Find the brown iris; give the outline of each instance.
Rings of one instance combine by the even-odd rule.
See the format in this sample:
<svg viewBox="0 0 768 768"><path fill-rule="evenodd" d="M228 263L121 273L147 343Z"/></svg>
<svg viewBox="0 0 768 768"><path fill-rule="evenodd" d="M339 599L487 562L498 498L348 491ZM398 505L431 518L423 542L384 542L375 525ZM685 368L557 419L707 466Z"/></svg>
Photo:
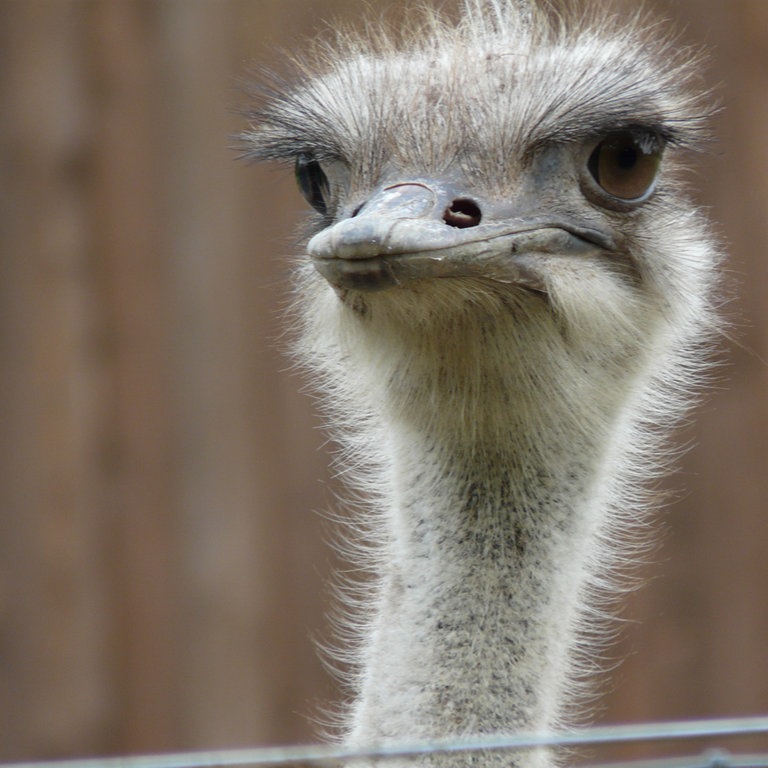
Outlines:
<svg viewBox="0 0 768 768"><path fill-rule="evenodd" d="M643 198L652 191L658 170L662 152L661 143L654 135L626 130L609 133L594 149L587 163L588 168L595 181L605 193L624 201L630 201Z"/></svg>

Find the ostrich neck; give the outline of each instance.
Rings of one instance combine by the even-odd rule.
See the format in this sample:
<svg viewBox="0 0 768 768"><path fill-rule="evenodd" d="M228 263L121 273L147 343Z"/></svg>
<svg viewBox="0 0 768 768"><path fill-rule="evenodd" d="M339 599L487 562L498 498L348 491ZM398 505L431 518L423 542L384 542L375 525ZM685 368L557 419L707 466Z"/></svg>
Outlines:
<svg viewBox="0 0 768 768"><path fill-rule="evenodd" d="M440 284L413 296L398 293L359 315L355 306L338 313L316 311L314 318L336 317L334 356L328 369L339 392L348 393L352 407L344 404L347 421L362 410L373 417L351 436L347 455L359 459L362 438L371 437L372 459L386 471L376 489L382 496L374 559L378 579L360 649L357 695L346 723L348 742L360 745L397 740L545 730L561 725L573 706L573 694L581 682L574 674L584 603L607 556L603 543L613 522L608 515L624 482L625 452L653 360L628 338L600 334L601 344L582 343L589 338L575 327L560 328L548 304L526 294L472 293L473 301L461 303L461 285ZM488 768L516 763L509 755L490 753L476 763ZM434 759L441 768L474 762L467 757ZM545 754L526 754L525 768L545 764ZM329 324L317 323L317 339Z"/></svg>
<svg viewBox="0 0 768 768"><path fill-rule="evenodd" d="M564 445L553 422L551 433L526 434L524 425L512 419L509 431L487 446L447 433L438 439L426 426L389 420L393 498L387 516L387 545L375 612L364 652L361 691L352 719L351 738L355 742L544 729L557 725L571 666L570 654L585 576L602 516L599 499L600 451L581 436Z"/></svg>

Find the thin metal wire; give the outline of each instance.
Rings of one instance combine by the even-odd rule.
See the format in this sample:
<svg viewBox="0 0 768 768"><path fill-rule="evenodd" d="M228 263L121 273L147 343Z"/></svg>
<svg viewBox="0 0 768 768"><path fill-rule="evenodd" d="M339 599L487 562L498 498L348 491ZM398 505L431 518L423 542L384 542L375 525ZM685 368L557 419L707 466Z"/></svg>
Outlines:
<svg viewBox="0 0 768 768"><path fill-rule="evenodd" d="M0 768L235 768L249 766L260 768L293 764L324 767L333 764L342 764L356 760L384 760L396 758L412 758L435 753L461 753L478 751L521 750L543 747L580 747L613 744L672 742L687 739L719 739L759 735L768 736L768 717L743 718L640 724L599 726L572 732L533 734L492 735L479 737L426 740L378 745L362 748L328 745L276 747L120 757L0 764ZM674 758L605 764L592 768L768 768L768 754L734 756L719 750L711 750L695 758Z"/></svg>
<svg viewBox="0 0 768 768"><path fill-rule="evenodd" d="M585 765L579 768L768 768L768 753L752 754L740 754L734 755L724 750L716 749L711 749L697 756L655 758L651 759L622 761Z"/></svg>

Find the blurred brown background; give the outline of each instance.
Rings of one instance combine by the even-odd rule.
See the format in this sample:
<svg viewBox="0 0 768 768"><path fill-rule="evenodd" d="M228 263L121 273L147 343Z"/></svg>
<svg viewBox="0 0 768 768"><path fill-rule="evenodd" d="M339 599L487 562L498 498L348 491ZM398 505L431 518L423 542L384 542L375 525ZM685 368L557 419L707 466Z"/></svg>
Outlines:
<svg viewBox="0 0 768 768"><path fill-rule="evenodd" d="M291 373L279 339L291 228L305 208L289 173L237 163L229 138L244 125L234 109L245 102L235 83L253 61L274 60L274 46L295 47L327 18L359 15L360 0L0 0L0 760L235 746L310 740L317 703L337 696L316 655L311 636L324 633L326 578L333 559L319 510L333 506L324 440L301 377ZM684 30L684 37L712 47L711 81L727 107L715 125L721 141L700 161L693 185L731 245L728 270L741 285L729 311L738 320L737 343L726 342L720 383L680 439L694 445L670 486L685 491L658 519L666 534L642 590L630 599L621 651L629 656L613 676L602 719L620 721L768 712L768 304L768 4L762 0L659 0L652 4Z"/></svg>

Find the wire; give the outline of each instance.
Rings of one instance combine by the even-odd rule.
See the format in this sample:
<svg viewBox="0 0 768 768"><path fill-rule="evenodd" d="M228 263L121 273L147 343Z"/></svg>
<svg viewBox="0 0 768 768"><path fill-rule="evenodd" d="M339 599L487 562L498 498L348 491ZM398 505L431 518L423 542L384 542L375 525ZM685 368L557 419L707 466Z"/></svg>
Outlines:
<svg viewBox="0 0 768 768"><path fill-rule="evenodd" d="M412 758L435 753L456 753L562 747L579 747L612 744L671 742L686 739L705 739L768 735L768 716L659 723L599 726L572 732L533 734L493 735L464 738L452 738L381 744L357 748L333 745L292 746L135 756L0 764L0 768L234 768L250 766L257 768L295 764L324 767L362 759L376 761L397 758ZM604 764L593 768L768 768L768 754L734 756L722 750L710 750L695 758L672 758Z"/></svg>
<svg viewBox="0 0 768 768"><path fill-rule="evenodd" d="M725 750L717 749L710 749L698 756L688 757L669 757L641 760L636 760L586 765L581 768L768 768L768 753L733 755Z"/></svg>

